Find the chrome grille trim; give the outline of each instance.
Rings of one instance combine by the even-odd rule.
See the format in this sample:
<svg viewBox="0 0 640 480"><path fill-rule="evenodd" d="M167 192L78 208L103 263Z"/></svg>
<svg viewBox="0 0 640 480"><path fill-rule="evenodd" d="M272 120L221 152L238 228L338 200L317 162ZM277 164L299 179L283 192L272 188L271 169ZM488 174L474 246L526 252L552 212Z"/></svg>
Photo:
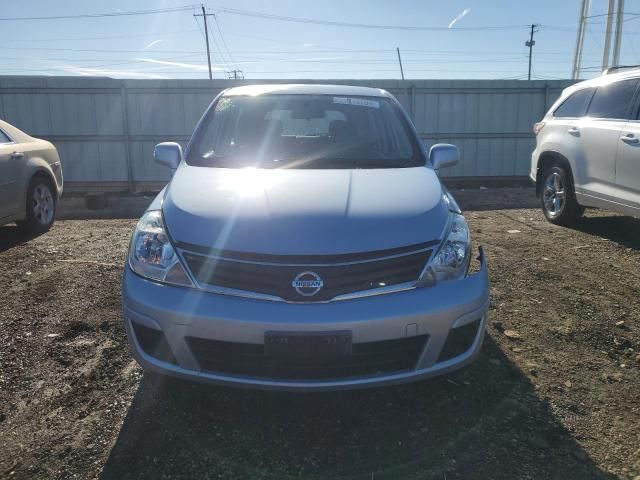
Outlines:
<svg viewBox="0 0 640 480"><path fill-rule="evenodd" d="M425 252L433 249L433 247L427 247L413 251L371 259L345 262L331 263L290 263L264 262L236 259L230 257L213 255L204 255L200 253L187 250L181 250L181 252L197 255L212 259L217 259L232 262L267 266L288 267L298 267L302 268L307 267L323 267L344 266L375 262L397 258Z"/></svg>
<svg viewBox="0 0 640 480"><path fill-rule="evenodd" d="M346 293L337 295L329 299L317 300L310 299L306 300L298 300L286 299L279 296L247 290L233 288L200 282L196 277L185 258L184 254L196 255L207 259L270 267L297 267L301 268L326 267L336 267L371 263L414 255L431 251L432 253L427 260L427 264L436 249L433 247L439 244L439 239L419 245L422 247L400 253L361 260L357 260L345 262L327 263L300 262L290 263L267 262L239 259L222 255L206 255L191 249L181 248L175 248L186 271L198 289L212 293L260 300L298 304L317 304L356 299L411 290L420 286L418 276L414 281L398 283L391 285Z"/></svg>

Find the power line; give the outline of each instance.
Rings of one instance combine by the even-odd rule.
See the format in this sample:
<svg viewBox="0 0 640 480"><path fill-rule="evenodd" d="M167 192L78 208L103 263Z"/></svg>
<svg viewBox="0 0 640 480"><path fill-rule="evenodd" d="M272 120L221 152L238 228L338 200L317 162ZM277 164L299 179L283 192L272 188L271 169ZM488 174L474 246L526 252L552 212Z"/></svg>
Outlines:
<svg viewBox="0 0 640 480"><path fill-rule="evenodd" d="M4 47L4 50L33 51L54 51L88 53L108 53L161 54L197 54L202 51L190 50L164 50L156 49L152 50L136 49L84 49L60 47L19 47ZM250 51L242 51L234 53L245 59L252 59L270 61L274 60L307 62L305 61L321 61L330 63L334 61L351 61L355 59L342 57L333 59L314 58L312 57L301 59L285 59L277 57L272 57L271 54L283 54L287 52L272 52L260 51L256 51L256 54L263 54L262 58L245 54L253 53ZM403 52L419 55L441 54L446 55L456 53L452 51L427 51L403 50ZM474 56L473 60L455 59L447 59L447 62L456 62L477 61L477 54L481 54L486 52L477 51L463 52L459 53L466 55ZM503 52L507 54L518 55L513 57L497 58L487 58L488 61L502 61L517 60L521 58L521 52ZM362 52L377 53L393 52L395 50L382 50L362 50ZM317 52L291 52L289 53L299 55L311 53L337 53L331 52L315 51ZM415 59L406 61L420 61L429 62L430 60ZM395 63L395 61L387 60L388 62ZM357 53L358 51L344 53ZM545 55L543 51L540 55Z"/></svg>
<svg viewBox="0 0 640 480"><path fill-rule="evenodd" d="M223 35L216 15L214 14L213 16L215 24L217 28L221 41L226 52L228 57L231 61L235 67L234 74L234 79L235 77L235 71L240 69L239 68L232 56L227 45Z"/></svg>
<svg viewBox="0 0 640 480"><path fill-rule="evenodd" d="M321 25L355 28L360 28L390 30L430 31L445 31L468 30L497 30L526 28L528 25L483 26L481 27L456 27L452 28L444 27L431 27L411 26L389 25L367 24L321 20L317 20L309 18L284 16L253 11L222 7L218 7L217 11L229 14L272 20Z"/></svg>
<svg viewBox="0 0 640 480"><path fill-rule="evenodd" d="M98 59L94 58L88 59L68 58L50 57L10 57L0 56L0 59L6 60L35 61L41 62L42 61L48 61L89 62L103 62L107 61L112 62L118 62L120 63L110 65L119 65L139 63L145 63L145 60L135 59L124 61L121 59L100 58ZM178 57L165 58L163 57L155 59L161 61L175 61L190 57L198 56L202 53L196 54L189 54ZM103 65L94 65L94 67L101 66L105 66Z"/></svg>
<svg viewBox="0 0 640 480"><path fill-rule="evenodd" d="M49 16L16 17L0 17L0 21L22 21L45 20L79 19L96 18L113 17L139 15L157 14L164 13L169 13L189 10L193 9L193 5L185 5L187 6L182 6L160 9L144 10L121 12L100 13L90 14L67 15Z"/></svg>
<svg viewBox="0 0 640 480"><path fill-rule="evenodd" d="M109 49L83 49L48 47L1 47L5 50L27 50L50 51L63 51L103 53L164 53L181 54L202 53L197 51L173 50L131 50Z"/></svg>
<svg viewBox="0 0 640 480"><path fill-rule="evenodd" d="M34 39L30 38L10 39L3 39L2 42L44 42L67 41L90 40L97 40L120 39L127 38L150 37L156 37L160 35L164 36L169 35L174 35L193 32L197 31L197 29L188 29L184 30L165 32L150 32L138 34L110 36L74 37L58 38L42 38Z"/></svg>

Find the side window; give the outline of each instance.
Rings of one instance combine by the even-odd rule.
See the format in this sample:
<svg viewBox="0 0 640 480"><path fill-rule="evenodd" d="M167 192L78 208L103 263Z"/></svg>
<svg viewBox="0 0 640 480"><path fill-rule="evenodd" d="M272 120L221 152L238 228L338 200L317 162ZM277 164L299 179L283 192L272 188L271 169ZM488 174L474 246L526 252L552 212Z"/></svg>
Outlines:
<svg viewBox="0 0 640 480"><path fill-rule="evenodd" d="M0 144L7 143L12 143L12 141L1 129L0 131Z"/></svg>
<svg viewBox="0 0 640 480"><path fill-rule="evenodd" d="M581 117L585 115L594 90L593 88L586 88L577 91L568 97L553 113L555 118L573 117L571 118Z"/></svg>
<svg viewBox="0 0 640 480"><path fill-rule="evenodd" d="M238 107L231 102L228 97L223 97L219 101L215 108L215 115L216 121L209 122L201 143L199 154L205 158L216 155L225 155L235 141L234 135L240 111Z"/></svg>
<svg viewBox="0 0 640 480"><path fill-rule="evenodd" d="M589 107L588 112L588 116L595 118L620 119L628 119L629 108L632 102L637 83L636 79L621 81L598 87Z"/></svg>

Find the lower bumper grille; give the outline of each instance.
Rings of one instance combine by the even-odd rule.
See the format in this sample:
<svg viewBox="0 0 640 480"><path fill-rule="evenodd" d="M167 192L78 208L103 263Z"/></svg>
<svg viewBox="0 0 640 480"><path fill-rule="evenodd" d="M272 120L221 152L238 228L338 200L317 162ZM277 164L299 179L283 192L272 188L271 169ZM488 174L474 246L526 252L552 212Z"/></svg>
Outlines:
<svg viewBox="0 0 640 480"><path fill-rule="evenodd" d="M451 329L441 353L437 362L445 361L463 354L470 349L476 337L481 320L480 318L470 323L457 328Z"/></svg>
<svg viewBox="0 0 640 480"><path fill-rule="evenodd" d="M424 348L428 335L384 341L353 344L352 354L335 358L275 359L264 356L264 345L228 342L191 337L187 337L186 341L202 370L213 373L247 376L278 380L325 380L396 373L413 370Z"/></svg>
<svg viewBox="0 0 640 480"><path fill-rule="evenodd" d="M176 360L163 333L163 332L143 326L135 322L131 322L136 338L140 346L145 353L160 360L171 363L177 364Z"/></svg>

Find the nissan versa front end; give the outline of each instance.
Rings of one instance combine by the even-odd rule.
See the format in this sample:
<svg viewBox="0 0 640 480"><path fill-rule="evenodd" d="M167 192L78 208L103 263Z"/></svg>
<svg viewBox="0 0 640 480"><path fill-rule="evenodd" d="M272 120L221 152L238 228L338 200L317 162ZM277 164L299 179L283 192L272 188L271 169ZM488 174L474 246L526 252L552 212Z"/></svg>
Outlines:
<svg viewBox="0 0 640 480"><path fill-rule="evenodd" d="M138 223L132 237L122 285L124 321L134 356L145 369L184 378L233 385L285 390L326 390L401 383L450 372L471 362L479 354L484 334L489 297L488 276L481 248L475 273L469 273L472 256L469 229L453 198L441 184L435 171L458 162L458 148L440 143L425 151L410 120L392 95L383 90L359 87L316 85L267 85L235 87L218 95L201 119L184 154L177 143L159 143L154 152L155 160L175 171L170 182L158 195Z"/></svg>

